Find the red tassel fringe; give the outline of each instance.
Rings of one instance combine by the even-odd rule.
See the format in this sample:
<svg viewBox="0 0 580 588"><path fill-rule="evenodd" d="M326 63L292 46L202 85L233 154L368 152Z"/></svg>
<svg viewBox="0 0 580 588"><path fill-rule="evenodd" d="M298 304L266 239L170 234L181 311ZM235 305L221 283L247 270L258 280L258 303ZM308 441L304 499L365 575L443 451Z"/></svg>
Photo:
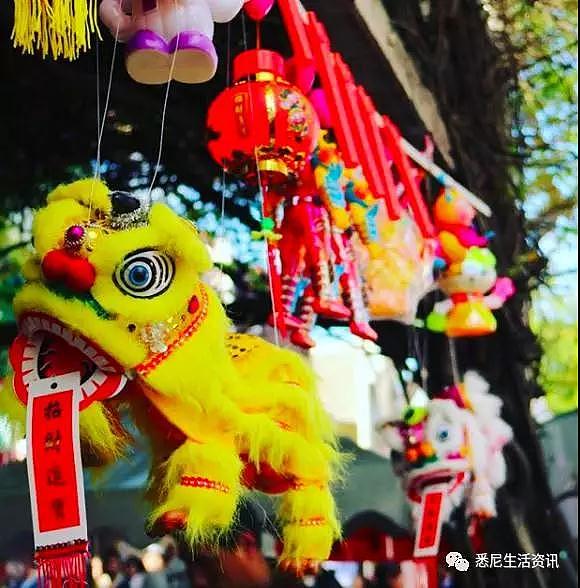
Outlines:
<svg viewBox="0 0 580 588"><path fill-rule="evenodd" d="M35 558L39 575L39 588L80 588L87 585L87 567L89 558L88 541L79 540L72 543L43 547L36 550Z"/></svg>

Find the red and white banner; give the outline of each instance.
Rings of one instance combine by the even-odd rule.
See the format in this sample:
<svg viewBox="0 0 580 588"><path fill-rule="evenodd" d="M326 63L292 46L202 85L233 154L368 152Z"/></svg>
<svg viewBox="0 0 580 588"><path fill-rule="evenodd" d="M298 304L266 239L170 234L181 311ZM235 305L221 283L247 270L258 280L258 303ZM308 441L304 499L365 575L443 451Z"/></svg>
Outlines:
<svg viewBox="0 0 580 588"><path fill-rule="evenodd" d="M436 556L439 550L442 526L447 497L449 490L447 484L437 484L429 487L423 491L421 498L421 507L416 535L413 556L417 558Z"/></svg>
<svg viewBox="0 0 580 588"><path fill-rule="evenodd" d="M44 587L57 588L65 581L69 586L84 583L87 552L87 528L79 430L79 405L82 398L79 372L41 379L30 383L28 387L27 418L27 462L37 563Z"/></svg>

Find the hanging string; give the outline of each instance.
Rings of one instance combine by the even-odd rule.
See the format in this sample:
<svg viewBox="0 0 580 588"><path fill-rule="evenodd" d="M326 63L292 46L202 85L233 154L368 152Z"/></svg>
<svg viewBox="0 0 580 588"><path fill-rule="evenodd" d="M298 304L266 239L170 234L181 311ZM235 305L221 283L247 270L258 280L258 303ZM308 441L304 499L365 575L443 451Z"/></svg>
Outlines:
<svg viewBox="0 0 580 588"><path fill-rule="evenodd" d="M422 351L421 347L421 343L418 330L414 325L411 325L408 337L409 349L409 356L414 355L418 361L419 367L419 373L421 380L422 389L427 392L428 369L427 368L427 338L425 337L424 347Z"/></svg>
<svg viewBox="0 0 580 588"><path fill-rule="evenodd" d="M110 102L113 76L114 72L120 26L120 20L117 24L114 38L114 42L108 80L106 96L102 116L100 114L100 70L97 64L97 91L98 96L97 105L97 119L98 129L96 155L96 162L91 191L89 196L88 219L90 221L92 210L92 205L96 180L100 180L101 156L101 151L102 139L106 122L108 110ZM97 40L97 63L99 65L98 50L99 44Z"/></svg>
<svg viewBox="0 0 580 588"><path fill-rule="evenodd" d="M461 382L461 378L459 369L458 364L456 351L455 340L449 337L448 339L450 355L451 364L453 380L455 385L457 385Z"/></svg>
<svg viewBox="0 0 580 588"><path fill-rule="evenodd" d="M96 137L97 151L98 149L99 140L100 132L100 121L101 117L100 110L100 93L101 89L100 84L100 43L98 37L95 44L96 54L96 115L97 120L96 131Z"/></svg>
<svg viewBox="0 0 580 588"><path fill-rule="evenodd" d="M222 167L221 190L221 197L220 218L218 228L218 236L225 238L226 233L225 228L225 205L226 183L226 172L225 167ZM229 87L231 83L230 75L231 49L231 21L227 23L227 32L226 79L226 87ZM220 271L223 271L223 260L219 265Z"/></svg>
<svg viewBox="0 0 580 588"><path fill-rule="evenodd" d="M276 308L273 287L273 278L270 270L269 255L269 245L266 237L265 242L266 248L265 248L267 267L268 284L270 295L271 306L274 318L273 323L275 345L280 346L280 336L278 326L278 309ZM254 155L256 167L259 198L261 206L262 218L265 216L265 199L259 162L259 156L257 148L254 148ZM248 51L248 44L247 37L245 13L242 11L242 34L244 49ZM249 103L251 115L253 116L254 108L252 92L249 92ZM248 83L252 82L249 75L248 75Z"/></svg>
<svg viewBox="0 0 580 588"><path fill-rule="evenodd" d="M424 340L422 356L420 364L420 373L422 384L423 389L426 393L428 390L428 380L429 376L428 363L429 357L428 338L428 334L424 332Z"/></svg>
<svg viewBox="0 0 580 588"><path fill-rule="evenodd" d="M166 89L162 111L157 161L155 166L152 180L147 193L147 204L151 205L152 197L152 191L159 171L162 155L164 140L164 134L169 95L173 75L177 52L176 50L173 55L170 67ZM181 32L178 32L176 42L176 46L179 46L179 40Z"/></svg>

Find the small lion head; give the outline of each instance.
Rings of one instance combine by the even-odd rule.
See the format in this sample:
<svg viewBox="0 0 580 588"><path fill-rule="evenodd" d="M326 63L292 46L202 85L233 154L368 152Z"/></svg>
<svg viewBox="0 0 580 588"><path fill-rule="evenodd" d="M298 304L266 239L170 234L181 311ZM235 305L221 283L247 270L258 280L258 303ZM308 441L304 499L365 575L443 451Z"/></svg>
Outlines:
<svg viewBox="0 0 580 588"><path fill-rule="evenodd" d="M178 216L164 204L156 203L149 207L133 194L110 192L103 182L88 179L60 186L49 194L46 206L37 212L33 225L34 253L24 269L26 283L15 298L14 305L21 333L12 348L11 358L15 373L15 384L21 398L26 395L26 386L31 380L70 371L80 371L83 394L87 397L109 394L124 383L124 373L146 359L153 352L161 351L171 335L188 324L200 309L200 274L212 267L209 254L194 225Z"/></svg>

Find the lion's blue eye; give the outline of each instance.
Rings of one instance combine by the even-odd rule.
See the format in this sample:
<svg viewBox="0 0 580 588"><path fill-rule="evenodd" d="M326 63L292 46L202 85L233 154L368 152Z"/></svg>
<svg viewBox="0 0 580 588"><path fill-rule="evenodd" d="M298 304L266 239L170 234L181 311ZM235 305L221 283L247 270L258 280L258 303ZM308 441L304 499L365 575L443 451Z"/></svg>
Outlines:
<svg viewBox="0 0 580 588"><path fill-rule="evenodd" d="M449 430L445 427L441 427L437 432L436 436L438 441L440 442L444 442L448 440L449 436Z"/></svg>
<svg viewBox="0 0 580 588"><path fill-rule="evenodd" d="M138 298L152 298L161 294L167 290L172 281L175 271L173 260L165 254L155 250L141 250L129 254L117 268L114 277L117 287L126 294Z"/></svg>
<svg viewBox="0 0 580 588"><path fill-rule="evenodd" d="M151 277L151 271L150 267L144 264L137 264L130 268L128 274L128 278L131 284L138 287L141 287L145 284L147 284Z"/></svg>

